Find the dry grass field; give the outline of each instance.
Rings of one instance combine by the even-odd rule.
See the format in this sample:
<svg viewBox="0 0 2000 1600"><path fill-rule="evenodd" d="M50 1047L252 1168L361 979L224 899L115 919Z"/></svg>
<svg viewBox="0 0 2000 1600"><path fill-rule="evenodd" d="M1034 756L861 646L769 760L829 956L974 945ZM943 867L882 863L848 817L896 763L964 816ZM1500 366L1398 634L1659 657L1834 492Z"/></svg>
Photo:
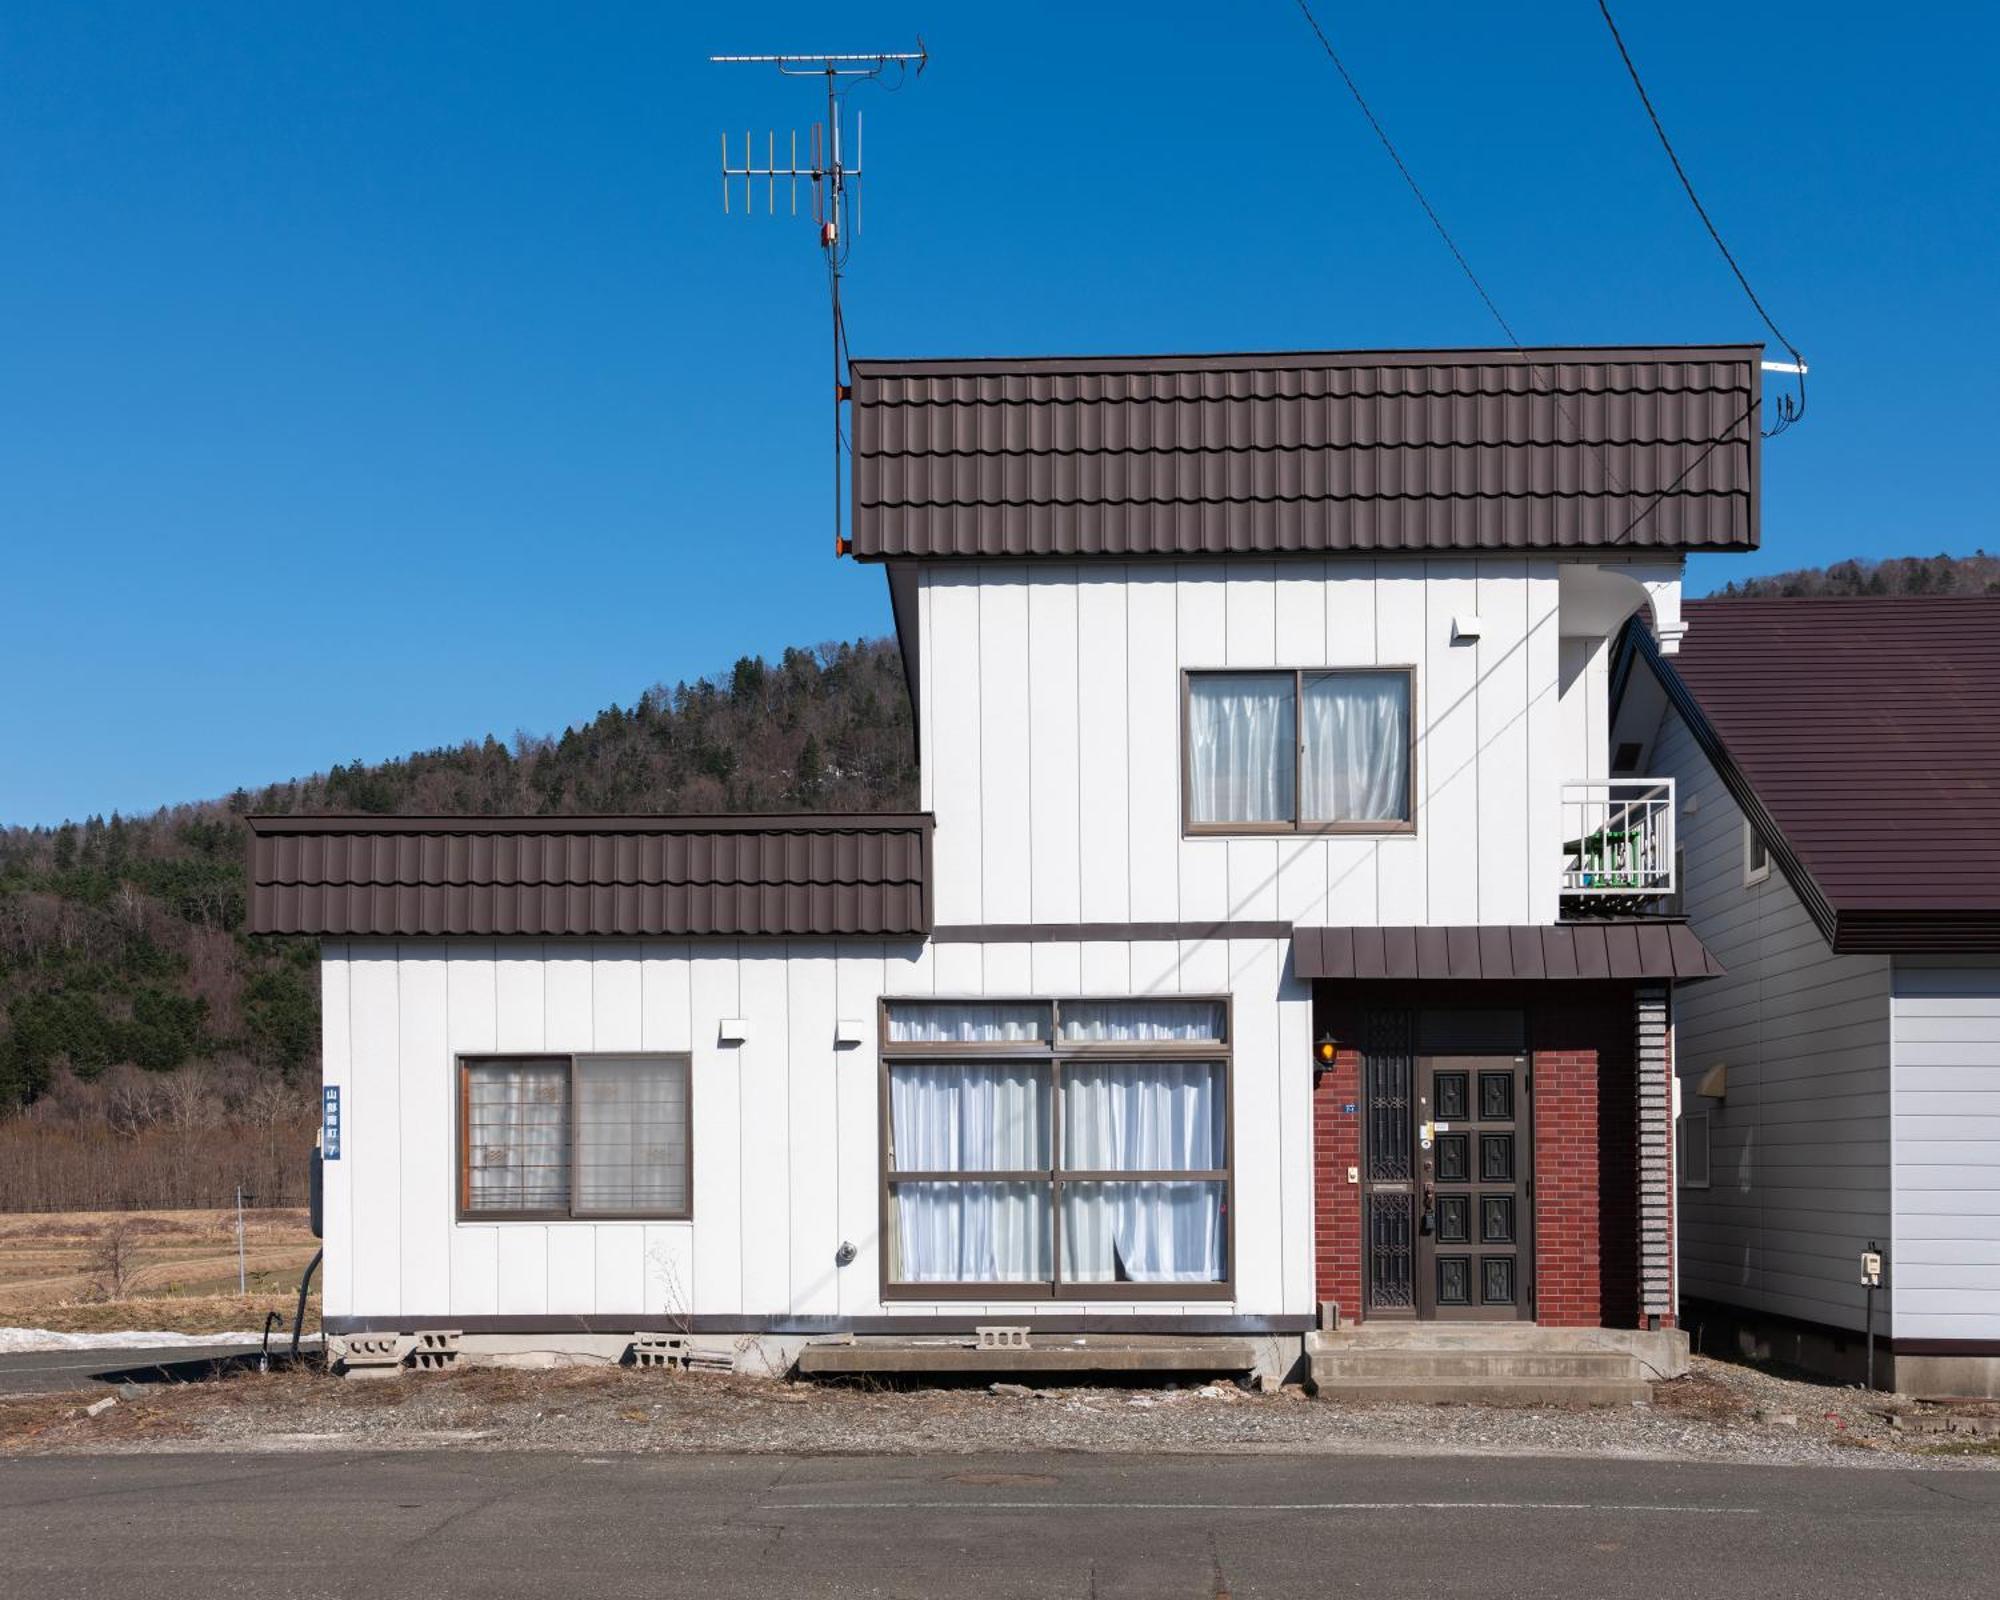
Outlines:
<svg viewBox="0 0 2000 1600"><path fill-rule="evenodd" d="M302 1209L263 1209L244 1212L248 1295L238 1296L234 1211L0 1213L0 1326L35 1327L72 1332L141 1329L192 1333L258 1329L268 1310L280 1310L289 1324L300 1277L317 1246ZM317 1282L307 1321L317 1322Z"/></svg>

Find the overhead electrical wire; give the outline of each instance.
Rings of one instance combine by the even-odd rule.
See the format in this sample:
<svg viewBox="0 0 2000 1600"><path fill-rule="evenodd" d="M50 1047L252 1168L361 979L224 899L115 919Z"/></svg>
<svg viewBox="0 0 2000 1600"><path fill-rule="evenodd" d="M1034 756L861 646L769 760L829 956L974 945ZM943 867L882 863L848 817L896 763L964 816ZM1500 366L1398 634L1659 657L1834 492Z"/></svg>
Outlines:
<svg viewBox="0 0 2000 1600"><path fill-rule="evenodd" d="M1515 349L1524 351L1523 345L1485 287L1413 175L1316 18L1307 0L1296 0L1298 7L1345 86L1415 198L1492 317Z"/></svg>
<svg viewBox="0 0 2000 1600"><path fill-rule="evenodd" d="M1428 219L1510 345L1520 356L1533 384L1551 399L1579 443L1584 443L1583 430L1556 387L1542 384L1538 366L1450 233L1324 31L1307 0L1296 0L1298 8L1355 102ZM1623 496L1629 490L1612 468L1601 441L1592 444L1605 482Z"/></svg>
<svg viewBox="0 0 2000 1600"><path fill-rule="evenodd" d="M1598 8L1652 126L1691 205L1755 311L1776 340L1787 350L1797 371L1798 395L1780 397L1776 422L1766 432L1767 438L1782 432L1803 417L1806 400L1806 361L1770 315L1699 197L1653 103L1606 0L1597 0Z"/></svg>
<svg viewBox="0 0 2000 1600"><path fill-rule="evenodd" d="M1326 55L1407 186L1491 316L1528 368L1531 379L1539 384L1537 365L1484 285L1419 184L1316 17L1308 0L1294 0ZM1669 485L1652 496L1619 534L1606 541L1611 544L1624 543L1668 496L1672 493L1725 442L1754 415L1761 404L1761 399L1753 399L1745 410L1709 442L1699 455L1689 462ZM1795 407L1788 396L1781 406L1781 422L1772 432L1780 432L1803 413L1803 376L1801 372L1799 400ZM1612 469L1601 442L1594 442L1593 446L1606 480L1622 495L1630 492ZM1579 442L1583 442L1583 432L1558 391L1551 388L1543 390L1554 402ZM1795 349L1779 331L1752 294L1752 301L1772 331L1793 355L1797 365L1804 366ZM1747 293L1750 287L1738 268L1738 275ZM1720 247L1722 242L1711 223L1710 229ZM1696 205L1706 223L1707 217L1697 200ZM1635 85L1638 81L1636 69L1632 69ZM1689 186L1690 199L1695 196ZM1676 158L1676 171L1681 170Z"/></svg>

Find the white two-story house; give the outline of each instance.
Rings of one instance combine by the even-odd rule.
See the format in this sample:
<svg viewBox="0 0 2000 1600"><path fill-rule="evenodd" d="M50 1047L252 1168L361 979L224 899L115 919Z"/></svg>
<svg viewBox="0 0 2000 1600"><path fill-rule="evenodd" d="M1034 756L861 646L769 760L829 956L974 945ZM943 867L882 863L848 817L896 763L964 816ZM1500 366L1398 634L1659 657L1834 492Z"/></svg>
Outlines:
<svg viewBox="0 0 2000 1600"><path fill-rule="evenodd" d="M1640 1332L1673 1326L1670 1049L1674 989L1720 970L1684 924L1654 913L1674 885L1673 785L1609 772L1606 663L1628 616L1676 649L1683 553L1756 545L1759 348L1755 346L853 363L853 558L884 567L919 730L923 810L900 816L486 818L272 817L255 821L253 926L324 941L325 1083L338 1137L325 1162L326 1327L345 1342L447 1332L466 1350L566 1344L603 1355L666 1336L776 1359L1004 1325L1064 1345L1142 1335L1252 1342L1262 1365L1288 1365L1313 1331L1465 1321Z"/></svg>

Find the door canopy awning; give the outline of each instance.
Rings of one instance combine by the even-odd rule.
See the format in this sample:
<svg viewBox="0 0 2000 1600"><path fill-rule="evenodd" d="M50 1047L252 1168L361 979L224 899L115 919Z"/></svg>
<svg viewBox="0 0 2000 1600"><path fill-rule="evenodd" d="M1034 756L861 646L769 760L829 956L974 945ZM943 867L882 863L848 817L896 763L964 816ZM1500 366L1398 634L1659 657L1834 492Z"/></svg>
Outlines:
<svg viewBox="0 0 2000 1600"><path fill-rule="evenodd" d="M1652 920L1533 925L1386 927L1296 927L1293 944L1296 976L1308 980L1539 981L1694 981L1723 975L1725 970L1684 922Z"/></svg>

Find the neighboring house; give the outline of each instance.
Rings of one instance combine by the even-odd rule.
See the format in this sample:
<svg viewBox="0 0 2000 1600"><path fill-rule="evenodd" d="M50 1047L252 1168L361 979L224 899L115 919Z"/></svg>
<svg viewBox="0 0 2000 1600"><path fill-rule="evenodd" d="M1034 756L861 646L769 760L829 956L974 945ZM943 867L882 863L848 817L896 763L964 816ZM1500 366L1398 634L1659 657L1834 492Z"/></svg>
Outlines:
<svg viewBox="0 0 2000 1600"><path fill-rule="evenodd" d="M1860 1278L1864 1250L1884 1256L1883 1286L1872 1296L1879 1376L1913 1393L2000 1393L2000 596L1737 600L1690 603L1687 647L1667 660L1636 630L1622 656L1613 748L1638 769L1676 778L1681 796L1684 904L1694 930L1729 970L1679 1004L1681 1277L1685 1322L1848 1377L1862 1373L1869 1298Z"/></svg>
<svg viewBox="0 0 2000 1600"><path fill-rule="evenodd" d="M1311 1330L1467 1320L1634 1332L1672 1327L1669 1015L1675 988L1719 970L1684 926L1642 912L1672 886L1672 798L1607 771L1609 649L1634 612L1676 646L1683 553L1756 546L1758 347L853 363L853 557L884 567L918 722L923 812L900 817L257 818L252 926L323 939L326 1084L340 1099L340 1155L326 1164L326 1327L341 1339L447 1329L492 1348L622 1349L639 1333L727 1340L787 1361L814 1335L963 1335L995 1322L1078 1338L1145 1333L1253 1341L1260 1364L1290 1365Z"/></svg>

